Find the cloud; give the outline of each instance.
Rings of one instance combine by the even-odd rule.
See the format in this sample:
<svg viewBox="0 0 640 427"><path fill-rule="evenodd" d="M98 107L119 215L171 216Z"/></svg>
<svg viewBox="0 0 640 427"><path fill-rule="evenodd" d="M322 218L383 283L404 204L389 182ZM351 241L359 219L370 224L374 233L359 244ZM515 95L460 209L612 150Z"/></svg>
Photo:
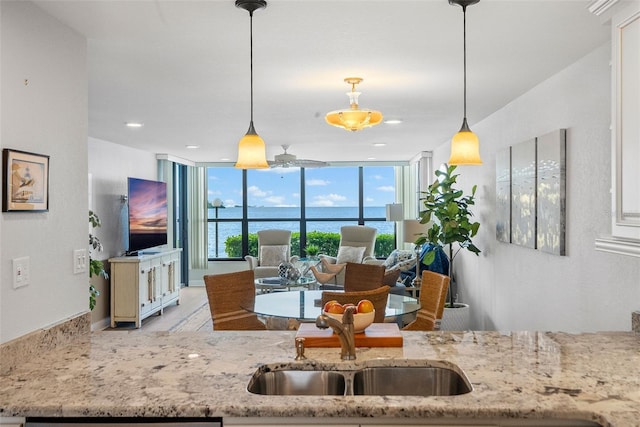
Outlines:
<svg viewBox="0 0 640 427"><path fill-rule="evenodd" d="M248 186L247 191L248 195L256 197L265 197L269 194L258 187L256 186Z"/></svg>
<svg viewBox="0 0 640 427"><path fill-rule="evenodd" d="M379 191L386 192L395 192L395 187L393 186L380 186L382 187L377 187L378 192Z"/></svg>
<svg viewBox="0 0 640 427"><path fill-rule="evenodd" d="M330 207L334 206L334 202L330 200L325 200L316 200L310 203L310 206L325 207Z"/></svg>
<svg viewBox="0 0 640 427"><path fill-rule="evenodd" d="M368 197L364 199L366 200L364 201L369 202L374 202L375 200L374 198Z"/></svg>
<svg viewBox="0 0 640 427"><path fill-rule="evenodd" d="M387 179L381 175L373 175L372 178L376 180L380 180Z"/></svg>
<svg viewBox="0 0 640 427"><path fill-rule="evenodd" d="M316 198L318 198L323 197L333 201L343 201L347 200L347 197L338 194L332 193L331 194L323 196L316 196Z"/></svg>
<svg viewBox="0 0 640 427"><path fill-rule="evenodd" d="M283 196L269 196L264 199L265 202L270 203L276 205L280 205L285 201L285 197Z"/></svg>
<svg viewBox="0 0 640 427"><path fill-rule="evenodd" d="M336 202L342 202L348 200L345 196L334 193L315 196L310 204L312 206L328 207L335 206Z"/></svg>
<svg viewBox="0 0 640 427"><path fill-rule="evenodd" d="M307 179L306 181L306 185L311 186L325 186L330 184L330 181L321 179Z"/></svg>

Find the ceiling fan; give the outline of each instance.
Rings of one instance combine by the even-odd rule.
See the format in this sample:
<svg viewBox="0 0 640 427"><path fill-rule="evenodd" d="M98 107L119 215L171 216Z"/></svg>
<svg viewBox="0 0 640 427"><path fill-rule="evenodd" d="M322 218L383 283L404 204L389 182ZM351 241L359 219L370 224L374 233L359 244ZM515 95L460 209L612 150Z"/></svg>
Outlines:
<svg viewBox="0 0 640 427"><path fill-rule="evenodd" d="M313 168L329 166L329 163L322 161L313 160L305 159L299 159L294 155L287 152L287 151L290 146L285 144L286 145L281 145L285 153L275 155L273 161L267 161L271 168L283 168L296 167Z"/></svg>

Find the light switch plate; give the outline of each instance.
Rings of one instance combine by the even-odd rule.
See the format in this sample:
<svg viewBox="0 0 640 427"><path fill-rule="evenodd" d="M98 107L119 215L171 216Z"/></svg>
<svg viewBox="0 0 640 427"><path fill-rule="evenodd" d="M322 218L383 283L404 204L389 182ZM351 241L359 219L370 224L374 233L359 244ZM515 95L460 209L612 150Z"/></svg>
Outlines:
<svg viewBox="0 0 640 427"><path fill-rule="evenodd" d="M88 260L87 259L87 249L78 249L73 251L73 274L79 274L86 273Z"/></svg>
<svg viewBox="0 0 640 427"><path fill-rule="evenodd" d="M29 256L12 259L12 266L13 288L16 289L30 284L30 259Z"/></svg>

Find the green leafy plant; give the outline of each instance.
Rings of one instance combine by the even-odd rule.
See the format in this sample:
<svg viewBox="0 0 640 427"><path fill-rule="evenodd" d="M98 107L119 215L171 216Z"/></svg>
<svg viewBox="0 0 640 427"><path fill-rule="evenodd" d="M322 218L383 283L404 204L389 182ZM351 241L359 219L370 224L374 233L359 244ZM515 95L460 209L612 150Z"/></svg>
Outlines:
<svg viewBox="0 0 640 427"><path fill-rule="evenodd" d="M481 251L473 244L472 239L477 233L480 226L480 222L472 222L473 214L469 208L475 204L476 185L474 185L470 195L464 195L463 191L453 188L459 175L454 173L456 165L446 166L446 171L436 170L436 179L421 196L424 208L420 213L420 223L426 224L434 220L430 229L416 240L417 246L428 242L437 247L443 248L447 247L449 260L449 276L453 282L453 262L455 257L463 248L478 255ZM423 263L429 265L434 262L436 255L436 250L431 250L424 256ZM455 296L449 291L449 306L453 306Z"/></svg>
<svg viewBox="0 0 640 427"><path fill-rule="evenodd" d="M89 252L89 277L97 276L101 276L108 280L108 275L104 268L103 262L95 259L92 256L93 251L102 251L103 247L98 237L89 232L89 243L90 247ZM90 310L94 310L96 303L96 299L100 294L98 290L89 282L89 304ZM101 226L101 222L97 214L96 214L91 210L89 210L89 222L92 228L93 229Z"/></svg>
<svg viewBox="0 0 640 427"><path fill-rule="evenodd" d="M305 252L308 257L313 257L317 256L320 250L319 246L312 244L308 244L305 249Z"/></svg>

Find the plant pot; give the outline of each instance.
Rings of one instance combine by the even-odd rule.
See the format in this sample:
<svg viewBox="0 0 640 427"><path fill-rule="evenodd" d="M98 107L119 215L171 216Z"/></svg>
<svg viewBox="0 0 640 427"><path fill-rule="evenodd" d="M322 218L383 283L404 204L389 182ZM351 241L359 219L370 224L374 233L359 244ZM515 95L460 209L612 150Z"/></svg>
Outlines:
<svg viewBox="0 0 640 427"><path fill-rule="evenodd" d="M440 330L457 331L466 331L470 329L470 307L468 304L454 303L454 308L449 308L445 307L441 323Z"/></svg>

